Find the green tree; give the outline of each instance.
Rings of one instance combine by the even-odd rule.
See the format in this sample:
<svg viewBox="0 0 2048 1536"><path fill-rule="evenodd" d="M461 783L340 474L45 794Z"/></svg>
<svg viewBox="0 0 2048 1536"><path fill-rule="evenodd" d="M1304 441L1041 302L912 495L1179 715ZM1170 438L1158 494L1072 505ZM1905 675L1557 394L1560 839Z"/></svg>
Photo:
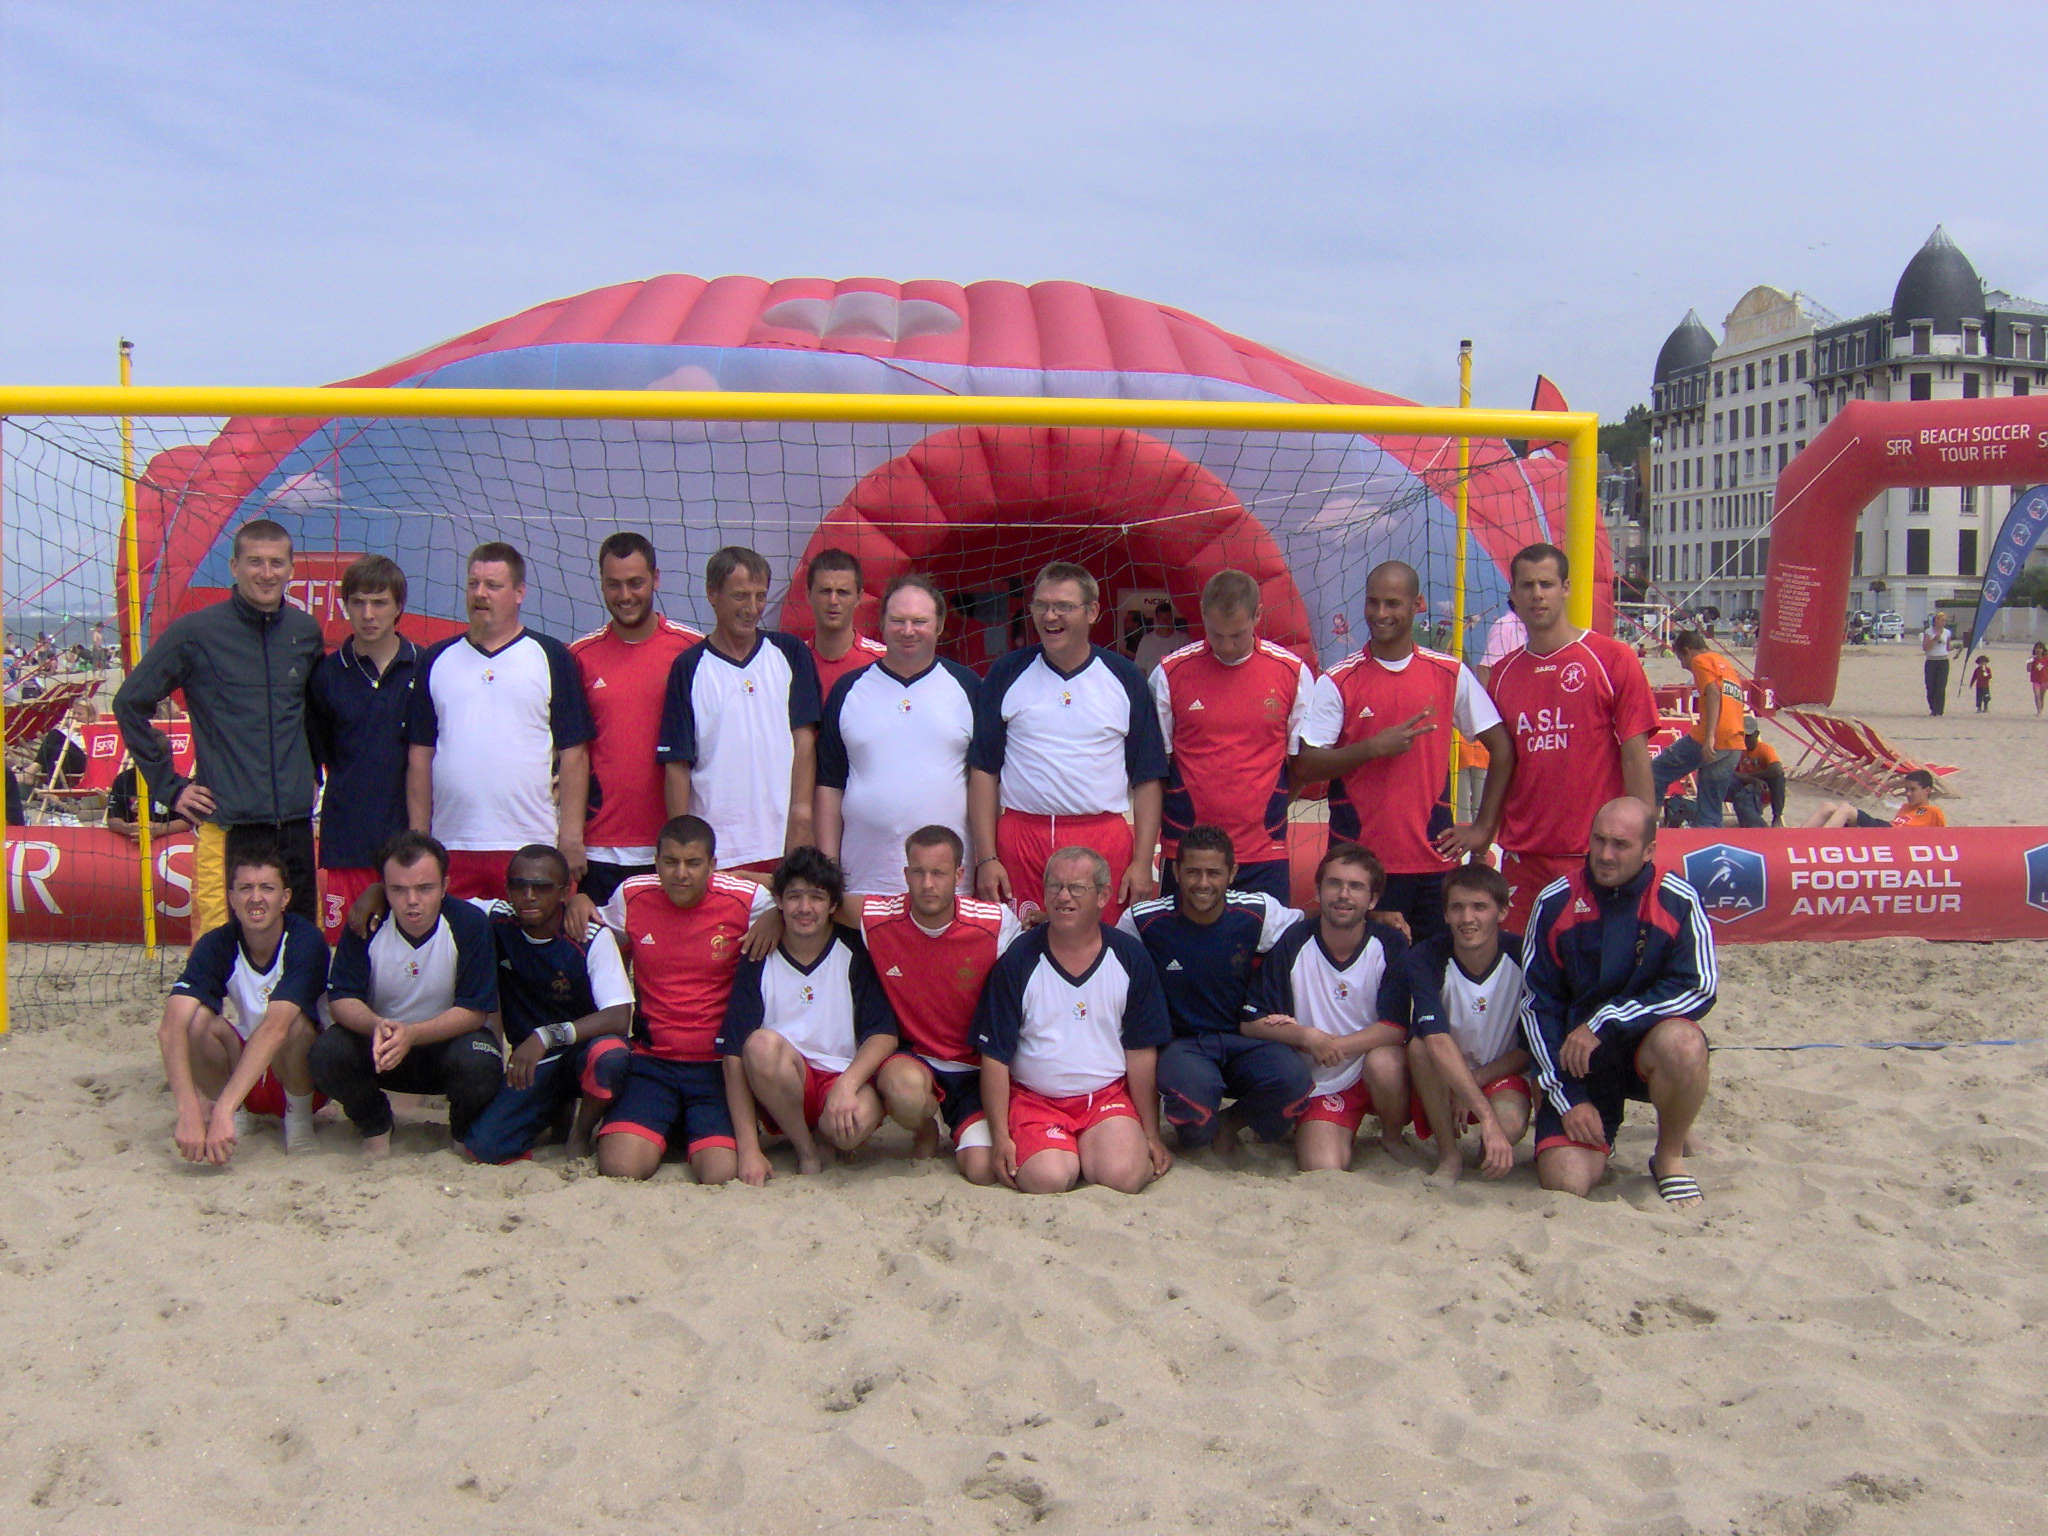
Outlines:
<svg viewBox="0 0 2048 1536"><path fill-rule="evenodd" d="M1648 445L1651 433L1650 414L1646 406L1639 403L1628 409L1621 421L1604 423L1599 427L1598 442L1599 450L1618 466L1635 464L1640 454Z"/></svg>
<svg viewBox="0 0 2048 1536"><path fill-rule="evenodd" d="M2034 607L2048 609L2048 564L2037 564L2026 566L2014 581L2006 600L2006 607Z"/></svg>

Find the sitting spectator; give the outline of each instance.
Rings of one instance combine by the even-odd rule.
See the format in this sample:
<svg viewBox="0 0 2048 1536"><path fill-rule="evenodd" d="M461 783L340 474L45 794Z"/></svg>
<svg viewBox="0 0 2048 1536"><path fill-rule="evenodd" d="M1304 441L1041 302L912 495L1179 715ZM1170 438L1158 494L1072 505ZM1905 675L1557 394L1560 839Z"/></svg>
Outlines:
<svg viewBox="0 0 2048 1536"><path fill-rule="evenodd" d="M1948 826L1945 812L1930 803L1935 782L1932 773L1924 769L1916 769L1905 775L1903 802L1898 812L1888 821L1867 813L1846 802L1831 802L1807 825L1816 828L1857 828L1861 829L1908 828L1939 828Z"/></svg>
<svg viewBox="0 0 2048 1536"><path fill-rule="evenodd" d="M1759 726L1752 720L1745 726L1743 751L1735 770L1735 788L1732 801L1738 824L1744 828L1782 827L1787 795L1787 783L1783 762L1775 748L1761 741Z"/></svg>
<svg viewBox="0 0 2048 1536"><path fill-rule="evenodd" d="M95 717L92 705L81 701L70 709L64 719L44 734L37 747L32 782L44 788L69 788L85 773L88 760L84 739L85 731Z"/></svg>
<svg viewBox="0 0 2048 1536"><path fill-rule="evenodd" d="M107 829L132 841L139 840L139 813L136 769L132 763L115 776L108 794L105 819ZM151 795L151 837L159 837L192 829L189 824L161 800Z"/></svg>

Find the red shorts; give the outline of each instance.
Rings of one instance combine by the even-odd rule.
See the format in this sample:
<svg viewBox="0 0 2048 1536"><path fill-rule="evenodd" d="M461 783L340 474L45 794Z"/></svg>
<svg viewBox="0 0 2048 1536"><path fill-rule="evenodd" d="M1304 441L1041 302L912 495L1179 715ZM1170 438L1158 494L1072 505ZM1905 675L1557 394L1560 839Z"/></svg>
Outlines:
<svg viewBox="0 0 2048 1536"><path fill-rule="evenodd" d="M252 1114L282 1118L286 1112L287 1106L284 1087L274 1068L268 1069L253 1087L243 1102L242 1108ZM315 1112L329 1101L325 1096L316 1092L311 1098Z"/></svg>
<svg viewBox="0 0 2048 1536"><path fill-rule="evenodd" d="M740 875L753 874L772 875L783 861L779 858L759 860L737 865L720 867L721 872Z"/></svg>
<svg viewBox="0 0 2048 1536"><path fill-rule="evenodd" d="M1133 857L1132 825L1120 814L1109 812L1075 816L1050 816L1004 810L997 826L997 852L1011 879L1013 905L1021 917L1044 907L1044 867L1053 854L1065 846L1085 846L1101 854L1109 865L1109 900L1102 913L1103 922L1115 923L1122 910L1115 896Z"/></svg>
<svg viewBox="0 0 2048 1536"><path fill-rule="evenodd" d="M1040 1095L1012 1082L1008 1114L1010 1134L1019 1168L1039 1152L1053 1150L1078 1154L1082 1135L1111 1119L1139 1119L1125 1080L1121 1079L1089 1094L1057 1098Z"/></svg>
<svg viewBox="0 0 2048 1536"><path fill-rule="evenodd" d="M337 944L346 928L348 915L355 901L365 889L381 880L381 872L371 869L329 869L320 871L321 887L320 911L322 934L330 946Z"/></svg>
<svg viewBox="0 0 2048 1536"><path fill-rule="evenodd" d="M1323 1122L1338 1124L1355 1133L1366 1116L1374 1113L1370 1085L1362 1078L1340 1094L1313 1094L1296 1123ZM1400 1124L1383 1128L1383 1132L1396 1132L1401 1129Z"/></svg>
<svg viewBox="0 0 2048 1536"><path fill-rule="evenodd" d="M1581 855L1520 854L1503 849L1501 871L1510 885L1510 903L1502 924L1502 930L1518 934L1526 933L1535 900L1543 889L1558 878L1572 874L1584 865L1585 857Z"/></svg>
<svg viewBox="0 0 2048 1536"><path fill-rule="evenodd" d="M501 851L479 850L449 850L449 896L459 899L501 900L506 896L506 873L516 850Z"/></svg>
<svg viewBox="0 0 2048 1536"><path fill-rule="evenodd" d="M1519 1074L1510 1074L1485 1085L1481 1091L1489 1099L1503 1092L1516 1092L1533 1105L1533 1090L1528 1078ZM1420 1096L1411 1093L1410 1119L1418 1138L1424 1140L1432 1139L1433 1131ZM1454 1099L1453 1108L1459 1122L1458 1128L1461 1132L1475 1123L1469 1111L1459 1110Z"/></svg>
<svg viewBox="0 0 2048 1536"><path fill-rule="evenodd" d="M806 1060L803 1111L805 1124L813 1129L817 1126L828 1095L841 1076L842 1072L821 1070ZM761 1113L762 1127L771 1134L783 1134L781 1129L764 1109Z"/></svg>

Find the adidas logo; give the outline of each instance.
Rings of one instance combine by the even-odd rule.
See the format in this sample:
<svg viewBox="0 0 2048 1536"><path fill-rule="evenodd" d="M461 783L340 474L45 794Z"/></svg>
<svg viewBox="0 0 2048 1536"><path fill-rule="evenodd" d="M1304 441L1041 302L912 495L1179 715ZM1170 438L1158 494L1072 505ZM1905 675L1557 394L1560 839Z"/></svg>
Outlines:
<svg viewBox="0 0 2048 1536"><path fill-rule="evenodd" d="M509 971L513 969L512 961L509 958L501 959L501 968Z"/></svg>
<svg viewBox="0 0 2048 1536"><path fill-rule="evenodd" d="M1369 719L1374 718L1374 712L1370 705L1361 705L1357 718L1362 719Z"/></svg>
<svg viewBox="0 0 2048 1536"><path fill-rule="evenodd" d="M1206 708L1203 702L1198 699L1192 702L1189 707L1190 712L1202 711Z"/></svg>
<svg viewBox="0 0 2048 1536"><path fill-rule="evenodd" d="M1178 972L1184 969L1179 961L1176 959L1170 961L1166 969L1169 972Z"/></svg>
<svg viewBox="0 0 2048 1536"><path fill-rule="evenodd" d="M607 682L605 678L601 676L592 683L592 691L607 688Z"/></svg>
<svg viewBox="0 0 2048 1536"><path fill-rule="evenodd" d="M884 974L889 977L901 979L903 974L898 966L892 965L888 969Z"/></svg>
<svg viewBox="0 0 2048 1536"><path fill-rule="evenodd" d="M653 935L650 932L642 936L638 943L643 946L652 946L655 942Z"/></svg>
<svg viewBox="0 0 2048 1536"><path fill-rule="evenodd" d="M1589 913L1593 910L1589 904L1582 898L1576 898L1573 910L1575 914Z"/></svg>

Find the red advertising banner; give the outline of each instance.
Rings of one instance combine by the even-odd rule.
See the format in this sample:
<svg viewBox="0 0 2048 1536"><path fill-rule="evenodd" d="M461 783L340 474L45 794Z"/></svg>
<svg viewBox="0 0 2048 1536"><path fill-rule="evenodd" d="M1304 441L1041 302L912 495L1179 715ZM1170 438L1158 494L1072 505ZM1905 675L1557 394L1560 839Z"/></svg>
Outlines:
<svg viewBox="0 0 2048 1536"><path fill-rule="evenodd" d="M36 826L8 828L5 843L10 942L142 944L141 871L137 845L100 827ZM188 833L153 840L158 937L161 944L182 945L189 943L193 839Z"/></svg>
<svg viewBox="0 0 2048 1536"><path fill-rule="evenodd" d="M1661 830L1655 851L1659 867L1679 874L1699 891L1721 944L1835 940L1901 936L1950 941L2048 939L2048 827L1959 827L1938 829L1826 830Z"/></svg>

